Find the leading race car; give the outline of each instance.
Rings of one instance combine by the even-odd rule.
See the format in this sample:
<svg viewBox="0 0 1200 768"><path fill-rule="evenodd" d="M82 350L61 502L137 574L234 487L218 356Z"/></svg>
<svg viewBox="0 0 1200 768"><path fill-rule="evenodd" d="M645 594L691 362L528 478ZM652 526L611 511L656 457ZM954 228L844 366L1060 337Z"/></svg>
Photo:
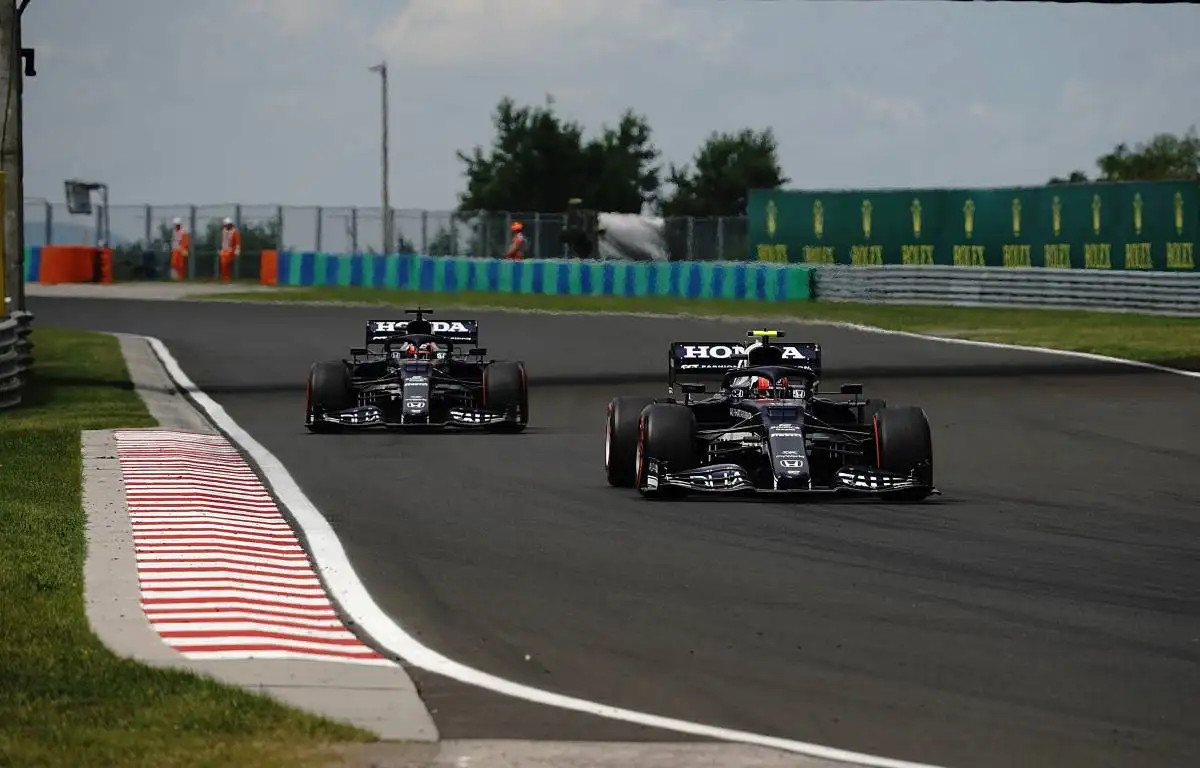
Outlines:
<svg viewBox="0 0 1200 768"><path fill-rule="evenodd" d="M426 320L433 310L418 308L405 311L417 317L411 320L367 320L364 347L351 349L351 358L316 363L311 367L308 380L305 425L310 432L327 432L366 428L411 429L451 428L519 432L525 429L529 415L526 371L523 362L485 361L487 350L478 346L479 327L477 320Z"/></svg>
<svg viewBox="0 0 1200 768"><path fill-rule="evenodd" d="M844 384L837 395L817 392L821 373L821 345L814 343L773 343L783 332L758 329L747 334L756 341L745 346L719 342L674 342L669 348L668 398L616 397L608 405L605 441L605 467L609 485L636 488L644 497L675 498L691 493L801 495L822 494L864 494L897 501L919 500L939 491L933 486L933 459L930 428L924 411L917 407L888 407L884 400L860 400L861 384ZM718 391L707 398L706 379L719 381ZM684 395L682 403L673 397L677 384Z"/></svg>

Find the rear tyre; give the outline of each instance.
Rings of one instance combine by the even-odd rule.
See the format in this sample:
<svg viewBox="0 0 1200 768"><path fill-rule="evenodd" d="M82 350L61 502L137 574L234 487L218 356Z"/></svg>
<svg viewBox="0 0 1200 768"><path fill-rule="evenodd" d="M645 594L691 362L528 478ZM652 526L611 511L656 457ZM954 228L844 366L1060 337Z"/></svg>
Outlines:
<svg viewBox="0 0 1200 768"><path fill-rule="evenodd" d="M915 477L928 487L933 485L933 453L930 427L925 412L919 407L882 408L873 417L876 455L875 460L879 469L906 475L915 472ZM900 501L916 501L926 498L931 492L929 488L922 488L889 492L884 495L885 499Z"/></svg>
<svg viewBox="0 0 1200 768"><path fill-rule="evenodd" d="M352 388L349 373L344 362L335 360L315 363L310 370L307 386L306 405L306 426L309 431L315 433L327 433L341 431L338 425L317 421L316 418L325 413L342 411L353 407L356 402Z"/></svg>
<svg viewBox="0 0 1200 768"><path fill-rule="evenodd" d="M657 403L646 408L641 415L636 464L636 485L643 496L650 498L672 498L684 495L686 491L676 488L647 489L643 487L648 473L647 458L653 458L665 463L668 472L677 472L694 468L696 464L696 437L697 427L694 415L690 408L679 404Z"/></svg>
<svg viewBox="0 0 1200 768"><path fill-rule="evenodd" d="M496 432L515 433L523 432L529 421L527 376L524 364L520 362L496 362L484 367L482 382L482 406L485 411L515 415L517 420L503 422L492 426L491 430Z"/></svg>
<svg viewBox="0 0 1200 768"><path fill-rule="evenodd" d="M607 412L605 436L605 469L607 481L611 486L630 488L635 487L636 477L637 446L639 437L640 417L643 410L654 402L654 398L644 397L616 397L609 401Z"/></svg>

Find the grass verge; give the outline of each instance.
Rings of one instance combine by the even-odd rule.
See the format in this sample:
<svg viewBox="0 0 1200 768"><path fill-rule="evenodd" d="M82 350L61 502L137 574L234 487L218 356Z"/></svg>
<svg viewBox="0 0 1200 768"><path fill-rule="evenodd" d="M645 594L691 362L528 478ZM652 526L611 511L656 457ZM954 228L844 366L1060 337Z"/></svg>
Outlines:
<svg viewBox="0 0 1200 768"><path fill-rule="evenodd" d="M34 381L20 409L0 413L0 600L0 765L81 767L86 766L291 766L327 764L324 746L333 742L368 741L372 735L285 707L267 698L183 672L157 669L119 658L104 647L90 629L83 604L83 566L85 554L85 518L81 502L80 430L155 425L132 386L116 339L106 335L38 328L34 335L36 357Z"/></svg>
<svg viewBox="0 0 1200 768"><path fill-rule="evenodd" d="M762 304L743 301L693 301L673 299L631 299L616 297L583 297L474 293L430 294L380 289L324 287L316 288L281 288L266 291L222 293L195 297L210 300L272 302L315 302L366 305L413 306L416 302L435 307L489 307L591 312L639 312L709 316L752 316L756 318L851 322L898 330L1101 354L1183 368L1200 368L1200 319L1128 314L1031 309L973 308L826 303Z"/></svg>

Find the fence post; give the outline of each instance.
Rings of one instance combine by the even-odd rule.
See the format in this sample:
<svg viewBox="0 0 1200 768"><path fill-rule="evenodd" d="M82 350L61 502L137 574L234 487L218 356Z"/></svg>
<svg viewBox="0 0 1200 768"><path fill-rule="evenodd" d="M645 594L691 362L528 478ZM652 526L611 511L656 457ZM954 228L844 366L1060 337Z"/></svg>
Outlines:
<svg viewBox="0 0 1200 768"><path fill-rule="evenodd" d="M276 246L276 251L283 251L284 206L278 204L276 214L277 227Z"/></svg>
<svg viewBox="0 0 1200 768"><path fill-rule="evenodd" d="M694 240L694 228L695 218L689 214L686 218L687 223L686 228L686 247L687 261L695 261Z"/></svg>
<svg viewBox="0 0 1200 768"><path fill-rule="evenodd" d="M191 252L187 260L187 280L195 280L196 261L199 255L197 248L198 241L197 222L197 207L194 205L189 205L189 220L188 229L191 234L192 240Z"/></svg>
<svg viewBox="0 0 1200 768"><path fill-rule="evenodd" d="M725 248L725 230L726 216L719 216L717 220L717 246L718 260L723 261L727 260Z"/></svg>
<svg viewBox="0 0 1200 768"><path fill-rule="evenodd" d="M47 245L53 245L53 206L48 200L44 202L46 212L45 219L45 234L44 243Z"/></svg>
<svg viewBox="0 0 1200 768"><path fill-rule="evenodd" d="M315 250L318 252L322 252L322 232L323 210L323 206L317 206L316 211L315 238Z"/></svg>
<svg viewBox="0 0 1200 768"><path fill-rule="evenodd" d="M501 237L506 239L511 231L513 217L511 212L505 212L505 217L504 232ZM489 237L487 244L488 252L490 257L492 241L490 241L490 230L488 233Z"/></svg>
<svg viewBox="0 0 1200 768"><path fill-rule="evenodd" d="M422 255L429 255L428 222L429 211L425 209L422 209L421 214L421 251Z"/></svg>
<svg viewBox="0 0 1200 768"><path fill-rule="evenodd" d="M357 254L359 253L358 233L358 209L356 207L351 209L351 237L352 253Z"/></svg>

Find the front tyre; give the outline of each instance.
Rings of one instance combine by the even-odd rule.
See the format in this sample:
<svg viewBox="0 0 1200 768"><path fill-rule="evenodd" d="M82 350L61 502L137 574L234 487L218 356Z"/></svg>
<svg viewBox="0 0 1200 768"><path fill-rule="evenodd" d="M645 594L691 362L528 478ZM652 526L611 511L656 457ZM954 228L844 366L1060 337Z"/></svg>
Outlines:
<svg viewBox="0 0 1200 768"><path fill-rule="evenodd" d="M888 406L886 400L878 399L868 399L860 406L861 412L861 416L860 423L867 426L871 426L875 415Z"/></svg>
<svg viewBox="0 0 1200 768"><path fill-rule="evenodd" d="M657 403L646 408L642 413L640 423L636 465L636 486L642 495L649 498L670 498L684 495L683 489L671 488L645 488L649 475L648 459L654 459L664 464L667 472L679 472L694 468L696 464L696 444L697 424L692 410L684 405L664 403Z"/></svg>
<svg viewBox="0 0 1200 768"><path fill-rule="evenodd" d="M930 427L924 410L918 407L897 407L880 409L873 417L877 467L882 470L907 475L911 474L926 487L887 492L883 498L899 501L919 501L930 495L933 483L933 453Z"/></svg>
<svg viewBox="0 0 1200 768"><path fill-rule="evenodd" d="M495 362L484 368L482 382L482 408L489 413L503 413L515 419L496 424L491 427L492 431L511 433L523 432L527 426L529 417L527 375L523 362Z"/></svg>
<svg viewBox="0 0 1200 768"><path fill-rule="evenodd" d="M636 482L636 471L637 451L641 413L645 408L653 403L655 399L648 397L615 397L608 403L605 433L605 470L607 481L611 486L630 488L634 487Z"/></svg>
<svg viewBox="0 0 1200 768"><path fill-rule="evenodd" d="M356 401L351 384L349 372L344 362L335 360L316 363L311 367L307 383L306 402L306 428L312 433L327 433L339 431L340 426L318 420L322 414L339 412L354 407Z"/></svg>

